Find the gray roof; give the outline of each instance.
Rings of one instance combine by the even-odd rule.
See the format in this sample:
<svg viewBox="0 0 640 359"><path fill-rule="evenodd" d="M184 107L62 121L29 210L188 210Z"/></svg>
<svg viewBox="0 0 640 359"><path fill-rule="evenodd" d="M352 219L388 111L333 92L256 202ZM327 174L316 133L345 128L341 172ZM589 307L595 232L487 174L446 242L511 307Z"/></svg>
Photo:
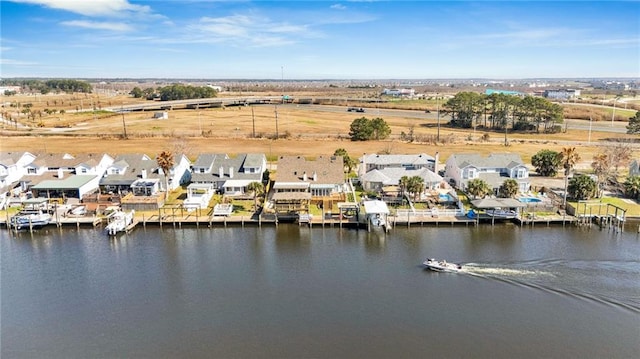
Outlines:
<svg viewBox="0 0 640 359"><path fill-rule="evenodd" d="M202 167L209 168L213 163L215 159L219 156L227 157L227 155L226 154L204 153L198 156L196 160L192 165L194 167Z"/></svg>
<svg viewBox="0 0 640 359"><path fill-rule="evenodd" d="M436 158L426 154L423 153L419 154L408 155L404 154L393 154L385 155L373 154L365 155L360 158L360 162L365 161L367 165L372 164L382 165L405 164L420 164L425 165L430 162L434 162Z"/></svg>
<svg viewBox="0 0 640 359"><path fill-rule="evenodd" d="M92 167L98 164L106 154L102 153L86 153L74 155L66 153L44 153L37 156L33 163L39 167L56 168L74 168L81 164L85 164Z"/></svg>
<svg viewBox="0 0 640 359"><path fill-rule="evenodd" d="M143 154L126 154L118 156L112 166L126 169L124 174L106 174L100 181L100 186L109 185L128 185L141 178L142 170L147 170L147 178L159 178L164 176L157 173L157 161Z"/></svg>
<svg viewBox="0 0 640 359"><path fill-rule="evenodd" d="M192 173L191 178L191 182L216 182L225 181L230 179L237 180L241 180L262 181L262 173L249 173L244 171L244 167L259 167L262 163L262 159L266 155L262 154L241 154L234 157L230 157L225 154L210 154L199 163L206 163L209 159L213 159L210 173ZM220 177L220 168L222 168L223 175ZM233 167L233 178L230 174ZM200 156L196 162L201 161ZM209 167L208 164L201 167Z"/></svg>
<svg viewBox="0 0 640 359"><path fill-rule="evenodd" d="M464 168L470 166L478 168L511 168L524 165L521 159L520 155L511 153L493 153L484 158L482 155L475 153L473 154L456 154L452 155L459 168Z"/></svg>
<svg viewBox="0 0 640 359"><path fill-rule="evenodd" d="M302 156L281 156L278 160L278 165L276 175L276 182L309 182L331 184L340 184L344 183L344 164L342 156L321 156L314 160L307 160ZM317 176L317 180L313 182L313 176L314 172ZM304 174L307 174L307 181L304 181Z"/></svg>
<svg viewBox="0 0 640 359"><path fill-rule="evenodd" d="M417 176L423 179L425 183L439 183L443 180L442 177L436 174L432 171L428 169L409 170L402 168L395 167L393 168L386 168L378 170L372 170L362 176L362 180L366 182L379 182L385 185L397 185L403 176L412 177Z"/></svg>
<svg viewBox="0 0 640 359"><path fill-rule="evenodd" d="M0 165L5 165L3 166L9 167L12 165L16 164L20 159L26 152L0 152Z"/></svg>

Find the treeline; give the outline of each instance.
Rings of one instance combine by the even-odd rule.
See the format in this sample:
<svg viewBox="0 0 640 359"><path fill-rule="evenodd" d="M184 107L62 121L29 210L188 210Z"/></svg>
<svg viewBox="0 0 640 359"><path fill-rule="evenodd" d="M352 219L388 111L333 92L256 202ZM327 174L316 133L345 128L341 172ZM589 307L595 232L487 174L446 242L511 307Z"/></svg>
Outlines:
<svg viewBox="0 0 640 359"><path fill-rule="evenodd" d="M68 79L55 79L43 81L44 80L23 80L8 79L0 81L0 85L7 86L20 86L23 91L32 92L39 92L42 94L46 94L52 92L61 92L72 93L77 92L90 93L94 90L88 82L84 81Z"/></svg>
<svg viewBox="0 0 640 359"><path fill-rule="evenodd" d="M136 98L140 98L144 97L149 100L152 100L158 98L163 101L176 100L216 97L217 91L211 87L174 84L163 87L158 87L157 89L147 88L143 90L138 87L134 87L130 93L130 94Z"/></svg>
<svg viewBox="0 0 640 359"><path fill-rule="evenodd" d="M465 128L473 128L482 127L497 130L511 129L517 131L533 131L540 132L541 128L546 132L558 132L562 127L558 125L563 122L563 111L562 107L543 98L529 96L521 97L497 93L486 95L473 92L460 92L446 102L443 106L443 111L451 115L451 126Z"/></svg>

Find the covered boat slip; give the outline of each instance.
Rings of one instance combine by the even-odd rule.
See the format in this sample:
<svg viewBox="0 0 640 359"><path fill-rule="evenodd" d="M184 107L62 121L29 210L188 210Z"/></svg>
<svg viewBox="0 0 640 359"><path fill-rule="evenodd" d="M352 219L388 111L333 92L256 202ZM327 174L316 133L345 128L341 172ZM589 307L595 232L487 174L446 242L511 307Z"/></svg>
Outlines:
<svg viewBox="0 0 640 359"><path fill-rule="evenodd" d="M388 216L390 212L387 205L384 201L376 200L372 200L368 201L363 201L364 211L368 226L383 228L387 231L390 230L390 225L388 221Z"/></svg>
<svg viewBox="0 0 640 359"><path fill-rule="evenodd" d="M468 217L472 218L476 215L478 219L491 219L492 221L504 219L511 219L517 217L519 214L520 209L526 207L526 204L518 200L511 198L485 198L471 201L471 204L476 208L480 210L484 210L484 212L475 213L474 211L469 211Z"/></svg>

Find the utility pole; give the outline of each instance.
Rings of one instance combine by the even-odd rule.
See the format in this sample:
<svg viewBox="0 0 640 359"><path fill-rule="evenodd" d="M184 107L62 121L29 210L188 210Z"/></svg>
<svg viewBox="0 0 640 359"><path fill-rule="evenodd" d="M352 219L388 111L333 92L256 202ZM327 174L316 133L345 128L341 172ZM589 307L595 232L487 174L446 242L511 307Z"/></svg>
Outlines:
<svg viewBox="0 0 640 359"><path fill-rule="evenodd" d="M613 102L613 110L611 122L611 127L613 127L614 123L616 107L616 99L618 98L614 97Z"/></svg>
<svg viewBox="0 0 640 359"><path fill-rule="evenodd" d="M124 112L121 106L122 119L123 125L123 135L124 139L127 139L126 125Z"/></svg>
<svg viewBox="0 0 640 359"><path fill-rule="evenodd" d="M279 138L278 125L278 118L277 105L275 105L275 126L276 134L275 138L277 139Z"/></svg>
<svg viewBox="0 0 640 359"><path fill-rule="evenodd" d="M253 106L251 106L252 118L252 126L253 128L252 135L254 139L256 137L255 132L255 121L254 110Z"/></svg>
<svg viewBox="0 0 640 359"><path fill-rule="evenodd" d="M440 140L440 119L439 108L439 104L438 93L436 93L437 112L437 141L439 144Z"/></svg>

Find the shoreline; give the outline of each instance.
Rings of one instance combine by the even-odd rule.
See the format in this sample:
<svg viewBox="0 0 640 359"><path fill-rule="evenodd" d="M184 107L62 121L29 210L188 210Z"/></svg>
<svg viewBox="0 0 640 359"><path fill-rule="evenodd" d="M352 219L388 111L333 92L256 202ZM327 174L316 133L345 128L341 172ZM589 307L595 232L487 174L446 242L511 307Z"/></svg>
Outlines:
<svg viewBox="0 0 640 359"><path fill-rule="evenodd" d="M640 221L640 217L628 217L621 221L610 218L594 216L587 217L563 216L559 215L529 219L522 218L494 219L487 217L472 219L465 217L442 216L438 217L417 216L410 219L400 219L395 216L388 216L390 226L386 229L373 227L364 222L353 219L315 218L306 222L299 222L292 218L281 219L246 216L215 217L205 216L165 216L161 219L157 215L147 218L137 215L132 223L125 232L131 232L137 228L151 226L161 228L167 226L175 228L190 227L200 228L233 227L255 226L260 227L264 226L296 225L300 227L347 228L372 232L391 232L397 227L401 228L422 227L434 227L475 226L515 225L521 227L543 227L572 225L576 227L597 226L601 229L610 228L623 231L627 222L635 223ZM97 228L106 226L106 218L93 217L68 217L52 221L44 226L17 230L9 227L5 219L0 220L0 227L9 232L36 232L41 229L57 228L61 229L75 226L77 229L89 227ZM640 232L640 222L637 231Z"/></svg>

